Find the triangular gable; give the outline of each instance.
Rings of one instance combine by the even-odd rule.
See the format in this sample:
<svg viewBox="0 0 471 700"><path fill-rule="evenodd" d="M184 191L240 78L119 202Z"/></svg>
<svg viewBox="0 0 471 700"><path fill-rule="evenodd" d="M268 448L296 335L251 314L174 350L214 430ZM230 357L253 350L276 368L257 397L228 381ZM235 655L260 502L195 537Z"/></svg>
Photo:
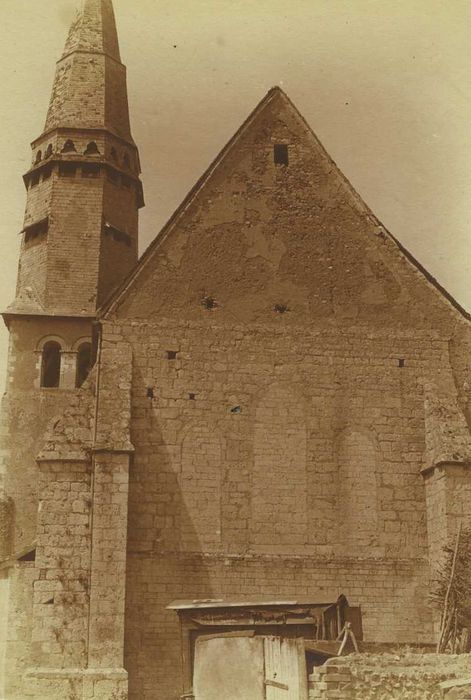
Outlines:
<svg viewBox="0 0 471 700"><path fill-rule="evenodd" d="M258 301L260 310L281 306L303 308L306 317L328 316L334 308L350 318L358 317L358 304L368 310L364 315L377 318L380 311L395 305L398 319L409 311L425 313L431 303L447 314L452 308L467 319L471 318L460 306L390 233L384 228L341 172L293 104L279 88L272 88L202 176L141 258L137 266L99 313L103 318L124 311L126 316L145 317L144 302L132 301L141 294L148 297L151 288L164 316L183 312L177 298L186 293L188 297L188 308L206 295L218 295L222 306L229 307L227 296L231 284L239 279L238 308L242 308L249 298L252 302L262 288L264 293ZM291 160L288 166L273 165L272 151L278 139L288 145ZM243 309L238 316L233 305L234 320L249 320ZM185 254L187 258L186 270L178 269ZM243 255L236 261L241 245L245 246ZM256 309L250 320L258 320ZM229 282L224 284L224 271Z"/></svg>

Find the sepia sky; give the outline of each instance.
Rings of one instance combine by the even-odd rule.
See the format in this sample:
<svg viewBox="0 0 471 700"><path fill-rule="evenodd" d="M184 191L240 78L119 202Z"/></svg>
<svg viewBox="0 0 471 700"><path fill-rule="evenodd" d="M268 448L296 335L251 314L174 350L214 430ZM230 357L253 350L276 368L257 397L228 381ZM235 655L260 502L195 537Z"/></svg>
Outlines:
<svg viewBox="0 0 471 700"><path fill-rule="evenodd" d="M470 42L471 4L468 0L114 0L123 62L127 65L131 118L134 138L139 145L146 204L141 216L141 251L147 246L213 158L272 85L280 85L302 113L338 165L379 219L467 310L471 310L471 54ZM78 0L0 0L0 129L2 167L0 171L1 219L0 295L3 309L13 297L25 195L21 177L30 164L29 142L42 133L53 77ZM0 328L0 377L4 375L7 332Z"/></svg>

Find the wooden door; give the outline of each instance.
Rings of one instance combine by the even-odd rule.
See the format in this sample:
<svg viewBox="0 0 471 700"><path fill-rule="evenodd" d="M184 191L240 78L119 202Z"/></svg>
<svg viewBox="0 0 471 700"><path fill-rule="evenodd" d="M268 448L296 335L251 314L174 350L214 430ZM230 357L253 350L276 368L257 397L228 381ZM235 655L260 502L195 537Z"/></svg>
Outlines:
<svg viewBox="0 0 471 700"><path fill-rule="evenodd" d="M308 700L307 675L303 639L283 639L279 637L264 637L265 684L265 700Z"/></svg>

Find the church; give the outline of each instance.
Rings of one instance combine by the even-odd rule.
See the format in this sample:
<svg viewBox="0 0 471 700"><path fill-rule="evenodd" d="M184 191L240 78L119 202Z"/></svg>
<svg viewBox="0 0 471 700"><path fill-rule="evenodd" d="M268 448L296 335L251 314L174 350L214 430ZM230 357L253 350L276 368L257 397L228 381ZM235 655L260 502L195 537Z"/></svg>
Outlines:
<svg viewBox="0 0 471 700"><path fill-rule="evenodd" d="M292 693L266 660L285 657L294 675L291 651L312 636L310 663L315 664L348 621L364 648L436 644L438 624L427 595L445 544L471 519L470 317L377 219L334 163L288 96L278 86L270 90L211 164L139 260L138 255L138 212L144 205L138 148L131 135L125 69L120 56L112 0L84 0L59 59L44 131L32 144L32 165L25 175L26 205L15 299L2 315L11 337L2 419L2 490L0 500L0 615L0 695L7 700L166 700L224 698L224 676L239 668L239 684L249 683L260 660L267 698L307 698L305 689ZM207 683L208 666L218 670L217 693ZM244 700L260 697L246 687Z"/></svg>

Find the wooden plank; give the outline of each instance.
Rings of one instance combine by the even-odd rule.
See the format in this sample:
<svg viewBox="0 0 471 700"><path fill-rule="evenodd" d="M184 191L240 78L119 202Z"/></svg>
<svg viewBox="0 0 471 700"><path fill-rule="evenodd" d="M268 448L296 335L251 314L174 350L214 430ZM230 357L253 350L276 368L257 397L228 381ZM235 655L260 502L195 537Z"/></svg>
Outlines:
<svg viewBox="0 0 471 700"><path fill-rule="evenodd" d="M289 690L289 686L287 684L272 680L269 679L264 681L265 685L288 691Z"/></svg>

